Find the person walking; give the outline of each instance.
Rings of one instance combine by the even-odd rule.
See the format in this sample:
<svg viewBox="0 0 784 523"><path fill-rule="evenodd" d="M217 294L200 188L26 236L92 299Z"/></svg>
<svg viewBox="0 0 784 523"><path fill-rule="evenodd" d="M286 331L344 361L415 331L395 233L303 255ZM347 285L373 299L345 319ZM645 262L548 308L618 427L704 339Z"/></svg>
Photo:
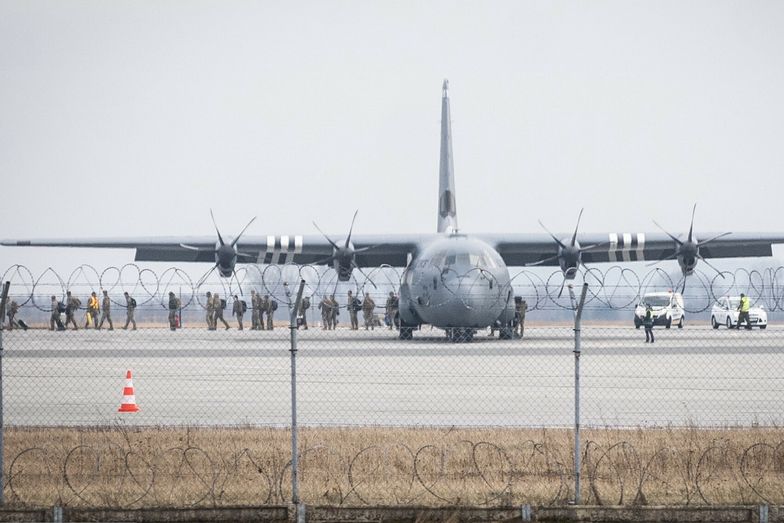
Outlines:
<svg viewBox="0 0 784 523"><path fill-rule="evenodd" d="M137 325L134 316L135 316L136 300L126 291L124 295L126 302L126 322L123 328L124 330L128 329L129 324L132 324L132 330L137 330Z"/></svg>
<svg viewBox="0 0 784 523"><path fill-rule="evenodd" d="M259 311L259 324L260 330L266 330L266 321L269 315L268 312L270 304L269 296L265 294L262 298L259 299L260 306Z"/></svg>
<svg viewBox="0 0 784 523"><path fill-rule="evenodd" d="M332 293L329 300L330 302L330 322L329 320L331 330L335 330L338 323L339 309L340 306L335 297Z"/></svg>
<svg viewBox="0 0 784 523"><path fill-rule="evenodd" d="M243 316L245 311L243 306L244 302L240 301L237 295L233 295L233 301L232 314L237 318L238 324L238 330L243 330Z"/></svg>
<svg viewBox="0 0 784 523"><path fill-rule="evenodd" d="M75 320L75 312L80 308L81 304L80 300L72 295L71 291L69 289L66 293L66 320L65 325L66 329L71 323L73 326L73 330L79 330Z"/></svg>
<svg viewBox="0 0 784 523"><path fill-rule="evenodd" d="M366 293L363 300L362 305L363 317L366 331L369 329L374 330L375 322L374 311L375 307L375 303L369 293Z"/></svg>
<svg viewBox="0 0 784 523"><path fill-rule="evenodd" d="M108 291L103 289L103 295L101 307L101 318L100 323L98 326L98 331L102 328L104 321L108 321L109 327L109 331L113 331L113 324L111 318L111 301L108 295Z"/></svg>
<svg viewBox="0 0 784 523"><path fill-rule="evenodd" d="M267 319L267 323L266 328L271 331L274 327L273 320L273 316L278 307L278 302L273 298L269 298L267 302L267 307L266 311Z"/></svg>
<svg viewBox="0 0 784 523"><path fill-rule="evenodd" d="M330 311L331 307L330 306L328 297L325 295L319 303L318 307L321 312L322 324L322 330L329 330L330 317L331 313Z"/></svg>
<svg viewBox="0 0 784 523"><path fill-rule="evenodd" d="M97 330L98 326L99 302L96 293L93 291L88 299L88 304L86 314L86 319L85 330L92 324L93 328Z"/></svg>
<svg viewBox="0 0 784 523"><path fill-rule="evenodd" d="M14 328L18 326L16 322L15 317L19 310L19 306L17 302L12 300L9 305L8 311L6 313L8 317L9 326L9 330L13 330Z"/></svg>
<svg viewBox="0 0 784 523"><path fill-rule="evenodd" d="M398 298L394 292L390 290L385 306L385 322L391 331L395 326L395 318L397 314L398 310L399 302Z"/></svg>
<svg viewBox="0 0 784 523"><path fill-rule="evenodd" d="M214 314L214 318L213 322L216 328L217 328L218 321L222 322L226 330L230 330L230 326L224 318L224 310L226 306L226 301L221 299L219 294L215 293L213 296L213 302L215 311Z"/></svg>
<svg viewBox="0 0 784 523"><path fill-rule="evenodd" d="M750 299L745 294L741 293L740 297L740 301L739 305L737 309L739 312L737 324L736 326L737 330L740 330L741 325L744 320L746 321L746 325L745 329L750 330L752 329L750 321L750 317L749 313L750 307Z"/></svg>
<svg viewBox="0 0 784 523"><path fill-rule="evenodd" d="M514 333L516 337L522 339L524 335L524 327L525 319L527 308L527 303L522 297L518 296L515 299L515 326Z"/></svg>
<svg viewBox="0 0 784 523"><path fill-rule="evenodd" d="M351 290L349 289L347 299L347 309L349 314L350 320L350 330L358 330L358 311L361 310L361 304L357 298L353 295Z"/></svg>
<svg viewBox="0 0 784 523"><path fill-rule="evenodd" d="M60 304L55 296L51 296L51 307L50 324L49 331L64 330L64 328L62 329L59 327L62 325L60 309L59 306Z"/></svg>
<svg viewBox="0 0 784 523"><path fill-rule="evenodd" d="M643 319L643 324L646 336L646 343L654 343L654 339L653 328L654 320L651 308L647 305L645 315Z"/></svg>
<svg viewBox="0 0 784 523"><path fill-rule="evenodd" d="M260 302L260 297L255 290L251 290L251 297L252 319L252 325L251 330L259 330L259 324Z"/></svg>
<svg viewBox="0 0 784 523"><path fill-rule="evenodd" d="M308 330L307 315L307 311L310 307L310 297L303 297L300 304L299 313L301 317L301 325L304 330Z"/></svg>
<svg viewBox="0 0 784 523"><path fill-rule="evenodd" d="M208 330L216 330L213 322L214 318L214 306L211 292L207 290L206 295L206 302L205 306L206 312L206 319Z"/></svg>
<svg viewBox="0 0 784 523"><path fill-rule="evenodd" d="M177 313L179 306L179 301L173 291L170 291L168 295L168 319L170 330L175 331L177 328Z"/></svg>

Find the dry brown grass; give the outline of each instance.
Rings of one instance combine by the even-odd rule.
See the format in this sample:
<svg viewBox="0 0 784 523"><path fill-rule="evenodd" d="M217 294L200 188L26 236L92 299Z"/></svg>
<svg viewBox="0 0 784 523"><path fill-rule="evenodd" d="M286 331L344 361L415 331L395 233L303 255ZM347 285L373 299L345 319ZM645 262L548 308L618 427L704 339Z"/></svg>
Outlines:
<svg viewBox="0 0 784 523"><path fill-rule="evenodd" d="M12 504L47 506L54 504L119 507L215 505L252 505L287 502L291 496L290 431L270 428L119 428L10 428L5 430L6 499ZM387 504L464 505L561 504L573 498L573 434L570 430L398 428L353 427L349 428L308 428L300 431L300 495L306 503L340 505ZM780 503L784 501L784 430L755 428L718 430L688 429L586 430L583 434L582 498L585 504L659 504Z"/></svg>

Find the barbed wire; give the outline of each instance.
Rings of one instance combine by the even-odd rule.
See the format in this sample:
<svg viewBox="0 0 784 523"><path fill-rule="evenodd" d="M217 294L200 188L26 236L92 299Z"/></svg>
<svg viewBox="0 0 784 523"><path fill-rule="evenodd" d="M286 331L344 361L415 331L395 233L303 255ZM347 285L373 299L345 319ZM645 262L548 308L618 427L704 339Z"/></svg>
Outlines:
<svg viewBox="0 0 784 523"><path fill-rule="evenodd" d="M162 449L136 446L130 442L124 445L110 442L100 445L81 444L70 447L28 447L11 456L7 482L11 504L27 506L73 505L125 508L140 506L219 506L284 503L291 496L289 484L291 462L246 447L218 455L185 441L183 446ZM366 446L354 454L322 444L306 448L299 455L303 496L307 503L334 505L419 504L458 504L467 502L489 506L531 502L551 506L565 503L572 494L569 489L574 475L567 448L529 440L516 444L463 440L453 444L431 443L413 449L402 443ZM588 440L584 449L587 504L612 505L757 503L779 504L784 501L782 466L784 462L784 441L739 447L724 439L680 450L665 446L643 454L627 440L607 445Z"/></svg>
<svg viewBox="0 0 784 523"><path fill-rule="evenodd" d="M11 281L13 295L20 306L30 305L44 312L51 311L51 296L64 300L67 289L82 295L105 288L114 304L124 308L123 292L127 292L135 298L139 306L168 308L168 292L172 291L181 297L182 308L197 307L206 308L205 295L207 290L219 291L228 296L252 289L285 303L292 300L287 288L295 288L301 279L306 281L305 295L316 300L332 294L343 295L351 289L356 297L373 292L398 291L404 270L386 265L368 271L367 276L353 274L349 282L339 282L335 272L323 266L301 265L245 265L238 268L235 277L225 279L217 277L195 282L184 269L171 266L159 274L150 269L131 264L99 270L91 265L82 264L65 277L50 267L36 276L25 265L12 265L3 274L3 281ZM697 271L686 280L685 310L689 313L705 312L722 296L745 293L757 304L763 305L770 311L784 310L784 265L757 270L737 269L712 275ZM570 283L578 287L584 282L590 284L585 306L619 311L635 307L646 293L679 290L684 284L683 275L674 276L658 267L639 272L619 265L613 265L603 270L593 267L578 273ZM541 271L529 269L511 270L511 284L503 285L488 271L473 269L463 274L450 275L444 286L451 294L470 293L478 280L495 282L491 300L505 301L509 291L525 299L529 310L563 310L572 308L569 292L563 291L564 276L558 269L543 277ZM439 307L438 303L431 303L430 307Z"/></svg>

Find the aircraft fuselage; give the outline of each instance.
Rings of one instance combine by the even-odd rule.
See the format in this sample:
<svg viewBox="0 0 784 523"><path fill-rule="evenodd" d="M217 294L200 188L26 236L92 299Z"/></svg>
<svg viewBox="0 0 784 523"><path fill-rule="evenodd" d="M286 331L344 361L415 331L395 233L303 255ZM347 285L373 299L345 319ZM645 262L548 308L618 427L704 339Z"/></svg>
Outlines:
<svg viewBox="0 0 784 523"><path fill-rule="evenodd" d="M505 323L511 321L514 315L512 287L508 269L497 251L481 240L458 234L450 234L436 240L424 247L408 266L404 272L400 289L400 318L403 324L412 326L426 323L442 328L483 328L499 320Z"/></svg>

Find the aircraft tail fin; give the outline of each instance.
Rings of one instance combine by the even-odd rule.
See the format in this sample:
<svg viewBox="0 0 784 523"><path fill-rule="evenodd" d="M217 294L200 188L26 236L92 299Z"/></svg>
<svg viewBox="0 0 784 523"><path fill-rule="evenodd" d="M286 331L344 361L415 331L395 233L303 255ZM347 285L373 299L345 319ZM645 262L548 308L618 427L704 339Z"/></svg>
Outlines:
<svg viewBox="0 0 784 523"><path fill-rule="evenodd" d="M441 131L439 181L438 232L445 232L449 233L458 231L456 210L453 163L450 108L448 94L448 80L444 80L442 95Z"/></svg>

